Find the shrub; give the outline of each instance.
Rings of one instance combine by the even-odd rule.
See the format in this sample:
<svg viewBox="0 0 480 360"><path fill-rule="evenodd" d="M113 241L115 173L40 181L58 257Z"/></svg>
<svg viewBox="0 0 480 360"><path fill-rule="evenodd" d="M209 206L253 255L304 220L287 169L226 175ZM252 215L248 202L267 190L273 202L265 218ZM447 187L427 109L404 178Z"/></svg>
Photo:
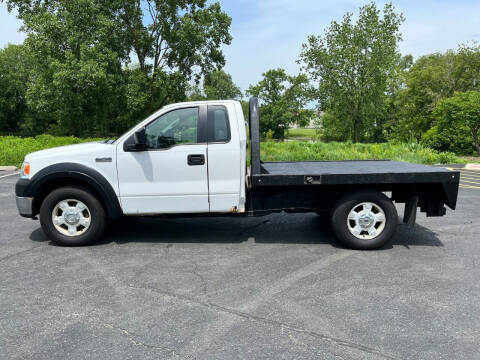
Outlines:
<svg viewBox="0 0 480 360"><path fill-rule="evenodd" d="M473 140L471 132L469 128L465 126L459 126L453 129L444 129L440 130L437 126L434 126L422 135L421 143L426 146L441 151L448 151L463 155L470 155L475 154L475 149L473 144Z"/></svg>
<svg viewBox="0 0 480 360"><path fill-rule="evenodd" d="M29 153L43 149L66 145L100 140L102 139L88 138L84 139L78 138L72 136L68 137L59 137L48 135L41 135L34 137L25 137L25 138L14 136L0 136L0 165L13 165L20 166L25 156Z"/></svg>

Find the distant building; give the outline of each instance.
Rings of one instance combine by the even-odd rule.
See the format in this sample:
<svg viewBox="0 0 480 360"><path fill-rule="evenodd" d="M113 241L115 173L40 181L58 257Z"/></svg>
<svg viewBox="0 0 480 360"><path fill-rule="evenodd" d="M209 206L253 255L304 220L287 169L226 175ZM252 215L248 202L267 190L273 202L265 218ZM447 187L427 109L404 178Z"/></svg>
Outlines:
<svg viewBox="0 0 480 360"><path fill-rule="evenodd" d="M319 121L317 120L320 120L324 113L323 111L319 111L313 116L311 118L308 125L301 128L306 128L313 129L318 127L321 125ZM289 128L298 128L301 127L296 124L290 124Z"/></svg>

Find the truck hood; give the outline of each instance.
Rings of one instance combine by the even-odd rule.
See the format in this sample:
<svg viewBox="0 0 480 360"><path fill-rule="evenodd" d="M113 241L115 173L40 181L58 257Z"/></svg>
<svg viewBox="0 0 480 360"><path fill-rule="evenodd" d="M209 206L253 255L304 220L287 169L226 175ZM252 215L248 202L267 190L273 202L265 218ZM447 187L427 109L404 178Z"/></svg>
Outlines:
<svg viewBox="0 0 480 360"><path fill-rule="evenodd" d="M61 146L39 151L34 152L29 154L25 157L25 161L29 162L38 159L63 157L68 158L76 155L91 154L92 156L99 155L103 154L106 149L114 149L115 145L110 144L103 142L91 142L71 145Z"/></svg>

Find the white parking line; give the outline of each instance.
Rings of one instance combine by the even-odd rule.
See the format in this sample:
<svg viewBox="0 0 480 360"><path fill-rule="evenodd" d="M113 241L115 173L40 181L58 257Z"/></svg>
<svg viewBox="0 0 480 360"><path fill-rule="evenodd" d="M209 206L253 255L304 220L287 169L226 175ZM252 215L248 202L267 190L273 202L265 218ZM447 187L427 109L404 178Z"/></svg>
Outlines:
<svg viewBox="0 0 480 360"><path fill-rule="evenodd" d="M0 179L3 178L11 176L20 174L20 172L15 172L17 173L14 173L6 175L0 176Z"/></svg>

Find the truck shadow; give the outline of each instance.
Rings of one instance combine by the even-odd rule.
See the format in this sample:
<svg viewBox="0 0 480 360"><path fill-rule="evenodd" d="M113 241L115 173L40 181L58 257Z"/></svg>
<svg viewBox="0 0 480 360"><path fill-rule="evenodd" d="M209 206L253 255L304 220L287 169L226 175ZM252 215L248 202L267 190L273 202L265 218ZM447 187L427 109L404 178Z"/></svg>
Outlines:
<svg viewBox="0 0 480 360"><path fill-rule="evenodd" d="M93 246L99 246L114 242L120 244L135 242L152 243L239 243L250 241L260 244L328 244L335 247L343 247L336 240L331 230L328 217L321 217L314 214L273 214L268 216L255 218L229 217L210 218L206 217L192 218L165 218L127 217L111 222L103 238ZM427 228L417 224L413 229L408 229L399 219L399 225L397 233L391 242L384 246L384 250L390 249L394 246L432 246L436 247L443 246L436 233ZM30 237L34 241L48 241L42 231L38 229L33 232Z"/></svg>

